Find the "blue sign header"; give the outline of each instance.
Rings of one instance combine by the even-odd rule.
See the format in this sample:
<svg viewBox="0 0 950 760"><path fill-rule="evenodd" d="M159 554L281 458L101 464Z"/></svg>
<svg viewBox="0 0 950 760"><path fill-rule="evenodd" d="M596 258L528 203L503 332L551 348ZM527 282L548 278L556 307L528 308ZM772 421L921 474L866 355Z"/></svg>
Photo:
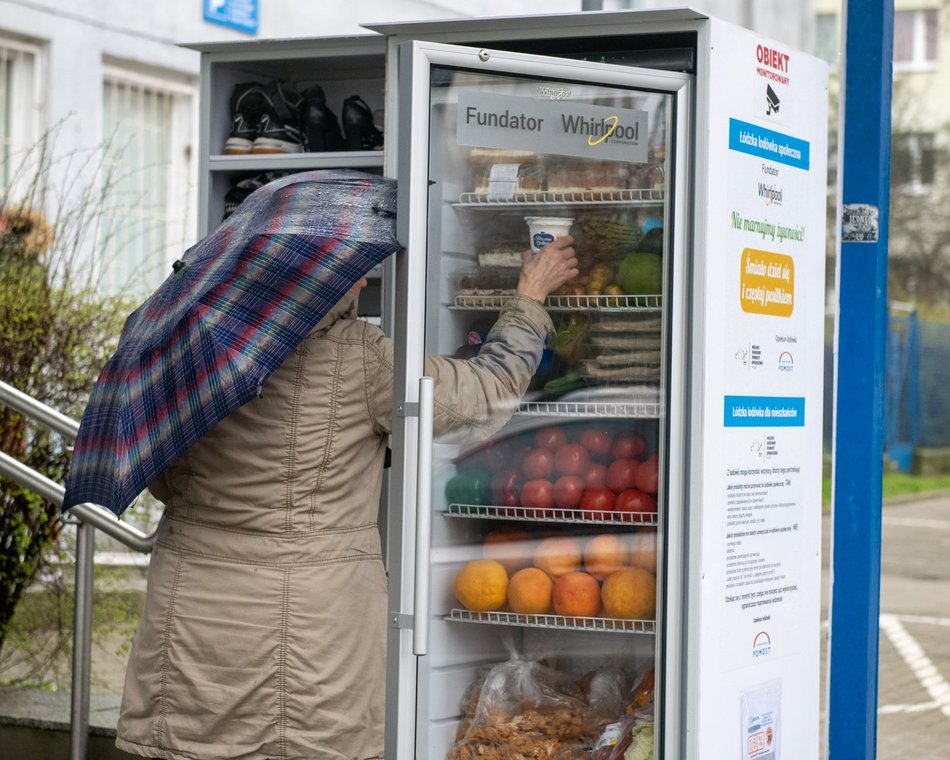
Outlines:
<svg viewBox="0 0 950 760"><path fill-rule="evenodd" d="M734 396L724 396L724 427L799 427L804 426L805 397Z"/></svg>
<svg viewBox="0 0 950 760"><path fill-rule="evenodd" d="M258 0L203 0L203 20L254 35L258 33Z"/></svg>
<svg viewBox="0 0 950 760"><path fill-rule="evenodd" d="M730 149L798 168L808 170L810 161L809 142L730 117L729 142Z"/></svg>

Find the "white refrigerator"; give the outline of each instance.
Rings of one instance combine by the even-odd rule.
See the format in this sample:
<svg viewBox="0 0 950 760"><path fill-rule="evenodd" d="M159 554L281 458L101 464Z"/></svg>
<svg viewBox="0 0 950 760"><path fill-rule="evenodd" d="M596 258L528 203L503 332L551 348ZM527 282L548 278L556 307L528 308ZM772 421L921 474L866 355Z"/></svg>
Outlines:
<svg viewBox="0 0 950 760"><path fill-rule="evenodd" d="M393 324L397 343L396 400L387 531L391 590L386 757L623 757L624 747L649 745L654 757L817 758L818 748L821 412L823 337L827 69L823 63L726 23L672 18L695 33L689 70L675 71L512 51L501 40L469 47L438 40L465 41L464 25L394 32L389 44L388 169L399 177L399 235L407 250L395 263ZM519 252L561 225L574 235L582 274L546 301L556 332L510 422L487 441L460 444L431 437L432 384L423 374L424 353L471 357L516 284Z"/></svg>

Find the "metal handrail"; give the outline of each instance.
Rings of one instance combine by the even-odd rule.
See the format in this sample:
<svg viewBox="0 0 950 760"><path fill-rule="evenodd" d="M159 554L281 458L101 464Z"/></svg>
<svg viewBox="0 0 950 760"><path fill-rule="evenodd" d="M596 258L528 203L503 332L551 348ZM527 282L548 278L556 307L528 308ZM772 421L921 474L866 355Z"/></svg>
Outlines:
<svg viewBox="0 0 950 760"><path fill-rule="evenodd" d="M97 504L83 503L69 508L68 516L96 528L134 551L147 554L151 552L155 542L156 532L146 534L131 524L118 520L113 512ZM5 453L0 450L0 473L9 477L20 485L36 493L57 506L62 506L65 488L59 484Z"/></svg>
<svg viewBox="0 0 950 760"><path fill-rule="evenodd" d="M93 578L95 530L100 530L129 548L141 553L151 553L158 530L148 535L129 524L119 521L115 514L100 505L85 503L71 507L68 516L77 523L72 675L70 760L85 760L88 742L90 697ZM79 423L0 380L0 401L16 411L44 425L71 442L75 441L79 428ZM0 451L0 473L58 506L63 505L64 487L5 453Z"/></svg>
<svg viewBox="0 0 950 760"><path fill-rule="evenodd" d="M79 430L79 423L66 415L40 402L23 392L5 382L0 381L0 399L9 407L45 425L55 432L61 434L71 442L75 441Z"/></svg>

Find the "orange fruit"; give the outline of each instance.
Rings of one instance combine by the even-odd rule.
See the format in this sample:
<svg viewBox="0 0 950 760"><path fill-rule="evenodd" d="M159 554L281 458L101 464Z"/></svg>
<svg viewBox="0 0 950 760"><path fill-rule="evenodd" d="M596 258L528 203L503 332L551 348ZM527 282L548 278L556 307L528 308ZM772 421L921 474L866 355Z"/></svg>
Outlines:
<svg viewBox="0 0 950 760"><path fill-rule="evenodd" d="M513 612L525 614L546 614L551 611L553 582L545 572L535 567L529 567L520 570L510 577L508 588L508 604Z"/></svg>
<svg viewBox="0 0 950 760"><path fill-rule="evenodd" d="M584 546L584 562L586 570L598 580L603 580L606 576L628 564L628 552L623 540L618 534L600 534L589 539Z"/></svg>
<svg viewBox="0 0 950 760"><path fill-rule="evenodd" d="M656 530L640 530L632 535L631 544L630 564L648 571L655 575L657 566L657 541Z"/></svg>
<svg viewBox="0 0 950 760"><path fill-rule="evenodd" d="M656 586L655 577L647 571L637 567L630 567L613 572L605 578L601 592L604 613L607 617L627 619L648 620L655 620L656 598Z"/></svg>
<svg viewBox="0 0 950 760"><path fill-rule="evenodd" d="M544 539L538 544L534 554L534 565L547 573L553 580L569 572L577 571L580 567L581 561L581 549L580 544L576 538L561 536Z"/></svg>
<svg viewBox="0 0 950 760"><path fill-rule="evenodd" d="M503 565L495 560L482 559L469 561L456 575L454 586L455 597L467 609L475 611L494 611L504 606L507 597L508 575Z"/></svg>
<svg viewBox="0 0 950 760"><path fill-rule="evenodd" d="M586 572L572 571L562 575L554 581L552 592L552 600L555 613L559 615L589 617L596 616L601 608L600 587L596 579Z"/></svg>
<svg viewBox="0 0 950 760"><path fill-rule="evenodd" d="M506 527L493 530L486 534L483 545L483 556L487 559L493 559L501 562L510 576L520 569L531 565L531 555L532 549L530 533L520 528Z"/></svg>

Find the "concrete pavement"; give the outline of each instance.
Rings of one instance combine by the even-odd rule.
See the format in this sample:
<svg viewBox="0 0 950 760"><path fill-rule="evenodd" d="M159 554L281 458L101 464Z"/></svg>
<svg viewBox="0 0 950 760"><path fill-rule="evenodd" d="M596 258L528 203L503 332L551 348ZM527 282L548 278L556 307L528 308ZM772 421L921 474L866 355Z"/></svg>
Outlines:
<svg viewBox="0 0 950 760"><path fill-rule="evenodd" d="M885 504L883 514L878 707L877 760L939 760L950 757L950 494L940 494ZM825 565L828 561L827 543L830 521L825 517ZM822 608L827 622L827 604Z"/></svg>

